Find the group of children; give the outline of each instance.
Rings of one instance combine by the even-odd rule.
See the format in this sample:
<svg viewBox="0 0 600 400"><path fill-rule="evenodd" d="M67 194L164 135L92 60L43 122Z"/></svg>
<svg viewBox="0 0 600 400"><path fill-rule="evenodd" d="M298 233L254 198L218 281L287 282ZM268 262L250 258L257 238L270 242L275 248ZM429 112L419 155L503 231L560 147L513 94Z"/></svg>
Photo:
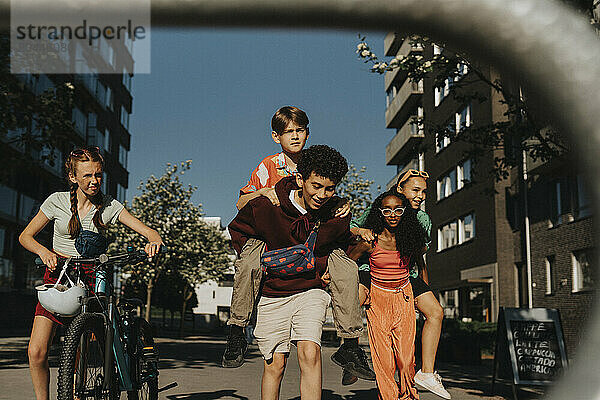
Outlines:
<svg viewBox="0 0 600 400"><path fill-rule="evenodd" d="M423 171L410 170L400 177L397 186L377 197L369 209L352 221L348 204L334 194L336 187L348 171L347 161L338 151L326 145L314 145L304 149L309 133L307 113L289 105L277 110L271 121L273 140L281 146L282 152L264 158L252 173L247 185L240 190L237 215L229 225L233 245L237 253L227 344L222 360L223 367L238 367L243 364L248 345L244 331L255 311L256 323L254 334L264 362L261 392L263 400L279 398L279 392L291 343L297 347L300 370L300 391L302 399L320 399L322 377L320 340L327 308L331 301L336 329L343 342L330 359L343 368L342 384L352 384L359 378L376 381L380 399L419 399L415 383L446 399L451 398L433 367L444 313L428 285L427 271L423 256L430 242L431 221L420 208L425 196L428 174ZM426 318L422 332L422 368L415 374L414 344L416 328L415 305ZM367 356L357 342L363 331L361 308L363 304L367 309L368 330L373 369L369 365Z"/></svg>

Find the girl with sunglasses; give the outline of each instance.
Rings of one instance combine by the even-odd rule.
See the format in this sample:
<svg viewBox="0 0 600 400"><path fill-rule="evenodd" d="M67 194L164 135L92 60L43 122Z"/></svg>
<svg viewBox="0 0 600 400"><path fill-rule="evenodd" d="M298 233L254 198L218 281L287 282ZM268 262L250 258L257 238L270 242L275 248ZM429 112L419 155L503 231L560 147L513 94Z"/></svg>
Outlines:
<svg viewBox="0 0 600 400"><path fill-rule="evenodd" d="M443 385L441 378L434 369L435 360L442 327L443 315L443 309L429 286L427 267L421 254L411 259L410 278L417 309L425 318L421 334L421 360L422 368L415 374L415 380L418 385L445 399L451 399L450 395ZM432 225L428 214L424 212L420 208L426 197L427 181L429 174L425 171L410 169L400 177L395 188L396 192L405 196L408 200L411 208L417 212L417 217L426 242L423 250L423 254L431 243L430 234ZM363 214L351 222L351 230L353 234L359 236L366 241L374 241L374 232L364 225L370 209L369 207ZM361 283L358 288L362 303L368 301L369 273L369 264L359 263L359 272ZM350 384L358 380L344 371L342 383Z"/></svg>
<svg viewBox="0 0 600 400"><path fill-rule="evenodd" d="M414 344L416 329L416 318L413 293L409 277L409 266L412 257L419 256L425 243L424 235L416 216L417 212L411 206L406 197L394 191L388 191L375 199L366 218L365 226L376 234L373 242L360 241L351 252L350 257L356 260L366 254L369 258L371 280L370 305L367 309L367 317L370 347L380 400L419 399L414 383ZM394 379L398 370L399 382Z"/></svg>
<svg viewBox="0 0 600 400"><path fill-rule="evenodd" d="M39 211L19 236L19 240L24 248L38 255L47 267L43 279L45 284L56 282L59 272L57 267L59 259L79 256L94 257L106 251L108 243L101 234L105 231L107 224L121 222L149 240L145 250L149 256L155 256L163 243L159 234L133 216L116 200L100 191L103 177L104 160L97 146L73 150L65 162L70 191L53 193L42 204ZM49 376L48 353L57 325L66 322L65 318L58 317L45 309L38 301L28 349L29 367L37 400L49 399ZM34 238L50 221L54 222L52 250L46 248ZM94 274L92 268L85 273L86 283L93 288ZM86 254L80 254L81 248L87 248ZM85 240L77 239L83 231Z"/></svg>

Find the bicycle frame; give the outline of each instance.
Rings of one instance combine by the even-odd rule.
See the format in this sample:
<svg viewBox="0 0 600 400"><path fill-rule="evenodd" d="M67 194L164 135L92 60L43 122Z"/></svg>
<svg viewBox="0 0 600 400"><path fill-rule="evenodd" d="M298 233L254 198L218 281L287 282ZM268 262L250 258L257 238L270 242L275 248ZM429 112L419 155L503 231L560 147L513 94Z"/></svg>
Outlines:
<svg viewBox="0 0 600 400"><path fill-rule="evenodd" d="M121 316L115 306L114 294L112 292L112 286L108 281L107 271L101 268L97 268L95 275L95 295L89 296L83 300L83 304L82 313L87 312L87 304L90 299L98 299L101 303L106 302L107 308L102 310L101 314L104 319L106 330L105 335L106 339L104 351L104 366L103 370L105 379L103 384L105 391L113 378L113 360L116 362L120 391L126 391L135 390L133 381L131 377L132 368L130 355L125 350L125 344L122 340L122 323ZM136 337L135 332L129 336Z"/></svg>

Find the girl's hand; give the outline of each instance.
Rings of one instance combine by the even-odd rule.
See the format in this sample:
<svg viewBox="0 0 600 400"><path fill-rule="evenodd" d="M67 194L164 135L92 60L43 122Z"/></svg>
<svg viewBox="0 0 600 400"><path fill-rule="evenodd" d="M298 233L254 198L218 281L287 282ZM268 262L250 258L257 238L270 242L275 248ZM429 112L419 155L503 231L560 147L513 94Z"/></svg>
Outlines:
<svg viewBox="0 0 600 400"><path fill-rule="evenodd" d="M54 253L46 249L45 250L39 254L38 255L43 262L52 273L56 268L58 264L58 256Z"/></svg>
<svg viewBox="0 0 600 400"><path fill-rule="evenodd" d="M323 275L322 277L321 275L321 280L324 286L326 286L330 284L331 283L331 279L330 275L328 271L326 271Z"/></svg>
<svg viewBox="0 0 600 400"><path fill-rule="evenodd" d="M145 249L144 249L150 258L153 257L159 253L160 248L163 244L163 242L161 241L154 241L147 244L146 243Z"/></svg>
<svg viewBox="0 0 600 400"><path fill-rule="evenodd" d="M345 218L350 212L350 206L349 202L346 201L345 203L338 208L335 212L334 217Z"/></svg>
<svg viewBox="0 0 600 400"><path fill-rule="evenodd" d="M359 283L359 297L360 305L363 306L369 306L370 304L370 292L368 288L362 284Z"/></svg>
<svg viewBox="0 0 600 400"><path fill-rule="evenodd" d="M358 235L365 241L369 243L373 243L375 241L376 237L372 230L371 229L363 228L358 228Z"/></svg>

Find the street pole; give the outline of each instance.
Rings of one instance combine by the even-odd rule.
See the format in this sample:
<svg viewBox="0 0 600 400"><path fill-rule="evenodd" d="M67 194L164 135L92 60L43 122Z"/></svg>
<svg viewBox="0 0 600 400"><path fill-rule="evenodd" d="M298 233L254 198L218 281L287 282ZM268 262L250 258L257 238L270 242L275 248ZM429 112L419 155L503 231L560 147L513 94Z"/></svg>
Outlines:
<svg viewBox="0 0 600 400"><path fill-rule="evenodd" d="M533 308L532 283L532 271L531 254L530 231L530 226L528 210L528 183L527 160L527 154L525 150L522 151L522 161L523 197L524 211L525 245L526 257L527 279L528 308Z"/></svg>

